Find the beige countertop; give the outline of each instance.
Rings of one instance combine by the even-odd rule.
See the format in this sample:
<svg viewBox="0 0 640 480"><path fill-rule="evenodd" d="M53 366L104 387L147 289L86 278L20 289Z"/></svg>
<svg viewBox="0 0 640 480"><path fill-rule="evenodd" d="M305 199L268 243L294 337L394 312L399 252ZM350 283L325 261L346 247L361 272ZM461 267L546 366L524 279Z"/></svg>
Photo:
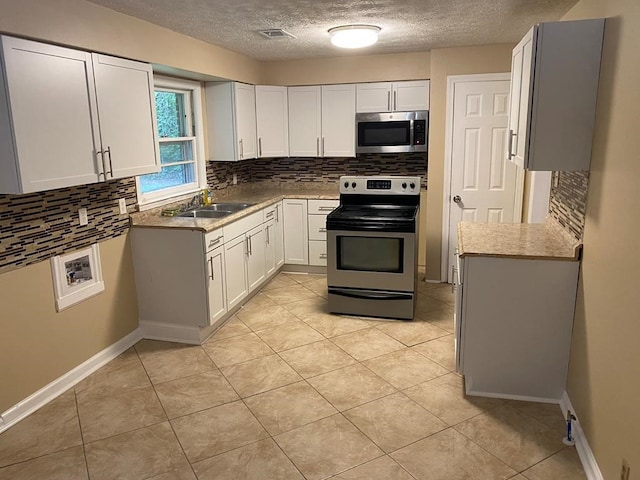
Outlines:
<svg viewBox="0 0 640 480"><path fill-rule="evenodd" d="M580 259L582 244L566 232L562 228L554 219L548 218L544 224L524 224L459 222L458 227L458 253L462 256L486 256L574 261Z"/></svg>
<svg viewBox="0 0 640 480"><path fill-rule="evenodd" d="M273 186L263 186L259 184L231 188L222 192L213 190L213 202L238 202L255 204L250 207L220 219L192 218L162 216L161 211L173 205L167 205L146 211L130 214L131 226L137 228L180 228L196 230L207 232L214 230L260 210L285 198L297 198L325 200L330 199L340 199L337 185L331 185L324 188L315 186L310 188L281 188Z"/></svg>

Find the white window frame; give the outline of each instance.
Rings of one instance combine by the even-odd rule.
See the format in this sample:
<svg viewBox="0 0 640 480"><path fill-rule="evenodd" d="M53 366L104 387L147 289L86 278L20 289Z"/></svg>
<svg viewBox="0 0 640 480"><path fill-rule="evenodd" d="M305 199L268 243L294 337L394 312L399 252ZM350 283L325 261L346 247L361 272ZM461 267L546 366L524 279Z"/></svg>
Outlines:
<svg viewBox="0 0 640 480"><path fill-rule="evenodd" d="M165 89L173 91L181 91L190 95L192 105L186 105L186 110L191 109L191 122L195 130L195 144L193 150L195 165L194 172L196 179L195 184L182 185L142 194L139 177L135 176L138 205L140 210L146 210L184 199L191 198L194 194L207 187L205 152L204 142L203 101L202 84L194 81L158 76L154 76L154 91ZM173 142L182 138L172 138ZM157 124L155 127L157 132Z"/></svg>

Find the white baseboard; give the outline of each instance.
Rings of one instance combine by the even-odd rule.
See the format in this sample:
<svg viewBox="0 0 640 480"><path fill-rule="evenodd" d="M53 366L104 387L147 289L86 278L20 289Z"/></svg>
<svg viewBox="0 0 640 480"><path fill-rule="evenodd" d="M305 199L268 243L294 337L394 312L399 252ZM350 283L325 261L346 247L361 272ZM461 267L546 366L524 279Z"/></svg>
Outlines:
<svg viewBox="0 0 640 480"><path fill-rule="evenodd" d="M574 437L576 449L586 475L587 480L604 480L592 451L589 445L583 430L580 425L579 418L573 421L572 430L572 436ZM563 415L566 419L568 410L570 410L574 416L578 417L566 391L561 398L560 405Z"/></svg>
<svg viewBox="0 0 640 480"><path fill-rule="evenodd" d="M60 395L103 366L139 341L142 337L140 330L138 328L115 343L106 348L76 367L56 379L36 392L4 412L0 417L0 433L7 429Z"/></svg>
<svg viewBox="0 0 640 480"><path fill-rule="evenodd" d="M142 338L148 339L199 345L201 344L201 328L197 327L181 326L139 319L139 329Z"/></svg>
<svg viewBox="0 0 640 480"><path fill-rule="evenodd" d="M558 399L520 395L516 395L499 393L484 392L480 391L466 390L466 395L494 398L508 399L511 400L524 401L542 403L547 403L556 404L560 403Z"/></svg>

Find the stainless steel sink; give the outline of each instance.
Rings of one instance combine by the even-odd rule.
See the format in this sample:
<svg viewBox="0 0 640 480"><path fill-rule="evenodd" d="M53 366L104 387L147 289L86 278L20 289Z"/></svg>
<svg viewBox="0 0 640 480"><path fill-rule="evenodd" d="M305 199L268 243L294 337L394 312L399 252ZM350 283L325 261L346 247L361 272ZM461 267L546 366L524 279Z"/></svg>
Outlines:
<svg viewBox="0 0 640 480"><path fill-rule="evenodd" d="M224 202L194 208L178 214L177 217L198 218L222 218L247 208L255 204L246 203Z"/></svg>
<svg viewBox="0 0 640 480"><path fill-rule="evenodd" d="M222 218L232 214L234 212L227 210L212 210L200 208L192 210L183 212L177 215L177 217L198 218L211 218L213 219L218 218Z"/></svg>
<svg viewBox="0 0 640 480"><path fill-rule="evenodd" d="M212 211L221 210L236 212L247 208L255 204L248 203L228 202L217 202L207 206L200 207L200 209L207 210L214 210Z"/></svg>

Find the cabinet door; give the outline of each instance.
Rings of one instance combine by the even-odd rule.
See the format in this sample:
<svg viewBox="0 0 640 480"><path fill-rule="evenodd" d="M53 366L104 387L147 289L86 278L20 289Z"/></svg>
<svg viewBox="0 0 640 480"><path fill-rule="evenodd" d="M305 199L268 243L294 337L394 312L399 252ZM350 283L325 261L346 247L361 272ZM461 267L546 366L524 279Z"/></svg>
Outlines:
<svg viewBox="0 0 640 480"><path fill-rule="evenodd" d="M207 264L208 286L208 301L209 325L214 325L216 321L222 317L227 311L227 304L225 292L225 274L224 251L224 247L221 246L207 253L206 260Z"/></svg>
<svg viewBox="0 0 640 480"><path fill-rule="evenodd" d="M512 76L509 121L508 157L521 168L525 168L530 115L530 95L533 55L533 48L535 40L536 27L532 27L513 51L512 58Z"/></svg>
<svg viewBox="0 0 640 480"><path fill-rule="evenodd" d="M274 236L275 264L276 268L278 268L284 264L285 257L284 252L284 227L283 214L282 201L275 205L276 211L274 229L273 228Z"/></svg>
<svg viewBox="0 0 640 480"><path fill-rule="evenodd" d="M429 80L423 80L419 81L414 81L394 82L393 87L393 111L411 111L428 110L430 101L429 92Z"/></svg>
<svg viewBox="0 0 640 480"><path fill-rule="evenodd" d="M224 260L225 264L226 290L227 304L229 311L239 304L249 293L248 286L246 264L247 248L246 237L242 235L224 244L225 256Z"/></svg>
<svg viewBox="0 0 640 480"><path fill-rule="evenodd" d="M235 82L234 87L236 129L237 135L236 141L239 154L239 159L248 159L257 157L256 125L255 100L255 93L254 86Z"/></svg>
<svg viewBox="0 0 640 480"><path fill-rule="evenodd" d="M285 157L289 155L288 121L287 87L273 86L255 86L256 117L258 148L258 157Z"/></svg>
<svg viewBox="0 0 640 480"><path fill-rule="evenodd" d="M326 241L310 240L309 243L309 265L318 266L327 266L327 246Z"/></svg>
<svg viewBox="0 0 640 480"><path fill-rule="evenodd" d="M322 86L322 132L321 149L323 157L355 157L355 85L349 85L334 85Z"/></svg>
<svg viewBox="0 0 640 480"><path fill-rule="evenodd" d="M391 99L392 86L392 82L380 82L376 83L364 83L356 85L356 113L381 112L387 112L391 111L392 105L392 97Z"/></svg>
<svg viewBox="0 0 640 480"><path fill-rule="evenodd" d="M283 206L284 232L284 251L286 264L293 264L308 265L308 243L307 220L307 200L303 199L283 199Z"/></svg>
<svg viewBox="0 0 640 480"><path fill-rule="evenodd" d="M0 87L1 100L0 107L6 99L6 111L0 113L0 149L3 153L0 184L4 193L25 193L97 182L99 172L96 162L96 152L99 148L97 112L95 98L94 80L90 53L8 37L2 37L2 53L6 83Z"/></svg>
<svg viewBox="0 0 640 480"><path fill-rule="evenodd" d="M93 53L93 66L94 70L102 146L106 167L106 178L123 178L160 171L155 120L155 103L153 85L153 73L151 65Z"/></svg>
<svg viewBox="0 0 640 480"><path fill-rule="evenodd" d="M266 240L264 225L259 225L246 234L248 247L247 264L247 272L249 293L254 290L265 280L266 270L265 248Z"/></svg>
<svg viewBox="0 0 640 480"><path fill-rule="evenodd" d="M265 236L265 274L268 279L276 270L276 240L277 242L275 231L275 219L272 219L264 224Z"/></svg>
<svg viewBox="0 0 640 480"><path fill-rule="evenodd" d="M289 151L291 157L320 157L321 124L321 86L310 86L308 87L288 87Z"/></svg>

